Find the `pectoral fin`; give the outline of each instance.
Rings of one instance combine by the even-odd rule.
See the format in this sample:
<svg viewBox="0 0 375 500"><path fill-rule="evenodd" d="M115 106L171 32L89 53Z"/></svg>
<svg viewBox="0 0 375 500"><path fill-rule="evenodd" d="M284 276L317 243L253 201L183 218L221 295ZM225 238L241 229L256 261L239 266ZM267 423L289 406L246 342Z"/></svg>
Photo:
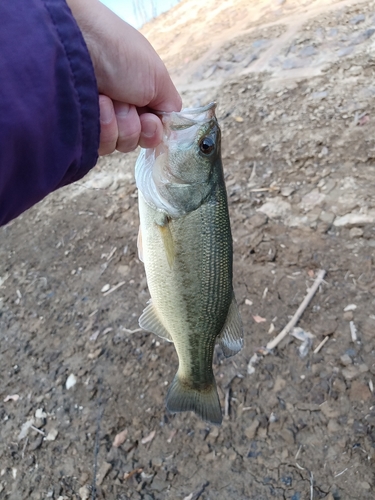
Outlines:
<svg viewBox="0 0 375 500"><path fill-rule="evenodd" d="M236 354L242 349L243 345L243 327L241 318L239 312L237 304L233 293L231 305L230 305L226 321L219 336L217 340L222 348L225 357L229 357Z"/></svg>
<svg viewBox="0 0 375 500"><path fill-rule="evenodd" d="M170 342L174 342L172 338L161 322L151 301L144 310L142 314L139 319L139 323L140 327L155 334L164 339Z"/></svg>
<svg viewBox="0 0 375 500"><path fill-rule="evenodd" d="M175 247L172 235L170 228L170 223L168 218L164 217L163 221L157 221L156 223L160 233L163 243L166 254L167 260L170 268L172 269L175 258Z"/></svg>

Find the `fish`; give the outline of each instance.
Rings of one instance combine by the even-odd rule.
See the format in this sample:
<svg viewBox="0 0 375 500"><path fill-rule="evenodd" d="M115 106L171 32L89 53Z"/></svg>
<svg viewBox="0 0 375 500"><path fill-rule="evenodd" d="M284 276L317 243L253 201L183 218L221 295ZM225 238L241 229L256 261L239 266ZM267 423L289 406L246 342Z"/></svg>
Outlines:
<svg viewBox="0 0 375 500"><path fill-rule="evenodd" d="M138 238L138 251L140 260L144 263L146 277L151 299L139 319L140 327L174 343L179 362L178 370L169 388L166 399L166 407L172 413L192 411L205 421L215 424L222 424L222 411L212 366L215 343L219 343L225 356L229 357L239 352L243 346L243 326L233 289L233 246L221 155L221 131L215 114L216 102L203 107L184 109L180 112L161 113L163 128L163 139L160 145L153 149L142 149L136 163L135 176L138 191L140 226Z"/></svg>

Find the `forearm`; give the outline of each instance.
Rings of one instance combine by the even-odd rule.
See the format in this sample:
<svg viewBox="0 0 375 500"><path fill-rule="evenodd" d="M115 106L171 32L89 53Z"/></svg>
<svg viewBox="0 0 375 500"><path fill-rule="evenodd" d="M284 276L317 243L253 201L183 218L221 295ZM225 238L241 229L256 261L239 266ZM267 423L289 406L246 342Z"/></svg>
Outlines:
<svg viewBox="0 0 375 500"><path fill-rule="evenodd" d="M99 125L98 98L95 77L86 47L76 24L63 0L19 0L12 2L0 2L0 16L2 23L0 34L0 72L1 76L0 101L0 225L5 224L57 188L82 177L96 162L99 139Z"/></svg>

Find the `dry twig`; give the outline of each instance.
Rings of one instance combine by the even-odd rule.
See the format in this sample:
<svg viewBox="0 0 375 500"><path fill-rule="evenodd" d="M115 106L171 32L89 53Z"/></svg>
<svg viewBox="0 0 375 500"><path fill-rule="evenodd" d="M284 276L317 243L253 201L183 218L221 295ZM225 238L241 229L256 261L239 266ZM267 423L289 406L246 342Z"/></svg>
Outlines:
<svg viewBox="0 0 375 500"><path fill-rule="evenodd" d="M288 334L291 329L296 325L303 313L306 308L315 294L317 290L324 278L326 271L320 269L315 280L312 286L309 290L303 301L292 318L289 322L279 334L271 341L266 346L267 350L271 350L275 348Z"/></svg>
<svg viewBox="0 0 375 500"><path fill-rule="evenodd" d="M313 352L315 353L313 354L317 354L322 348L329 339L329 338L328 334L319 344L315 349Z"/></svg>

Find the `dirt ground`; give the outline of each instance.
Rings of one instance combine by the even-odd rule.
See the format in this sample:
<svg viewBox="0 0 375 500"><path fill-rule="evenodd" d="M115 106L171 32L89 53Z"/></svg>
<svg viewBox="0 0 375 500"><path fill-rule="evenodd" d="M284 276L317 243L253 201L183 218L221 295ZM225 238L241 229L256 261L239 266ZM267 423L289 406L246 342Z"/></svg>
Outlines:
<svg viewBox="0 0 375 500"><path fill-rule="evenodd" d="M237 500L290 499L365 500L374 498L375 422L375 281L374 262L375 234L375 2L350 1L234 1L222 2L186 0L143 29L163 57L182 93L185 107L216 100L223 133L223 154L234 241L234 287L244 322L245 346L239 355L226 360L217 350L214 369L225 414L221 428L205 424L192 414L169 415L163 401L178 365L173 346L138 328L138 319L149 297L143 266L137 256L138 208L133 169L137 153L106 157L84 180L55 193L0 231L0 499L52 499ZM297 325L313 336L306 357L300 357L301 341L290 335L267 356L262 348L289 322L320 269L326 270L325 279ZM322 339L327 342L314 354ZM249 363L258 352L257 364Z"/></svg>

